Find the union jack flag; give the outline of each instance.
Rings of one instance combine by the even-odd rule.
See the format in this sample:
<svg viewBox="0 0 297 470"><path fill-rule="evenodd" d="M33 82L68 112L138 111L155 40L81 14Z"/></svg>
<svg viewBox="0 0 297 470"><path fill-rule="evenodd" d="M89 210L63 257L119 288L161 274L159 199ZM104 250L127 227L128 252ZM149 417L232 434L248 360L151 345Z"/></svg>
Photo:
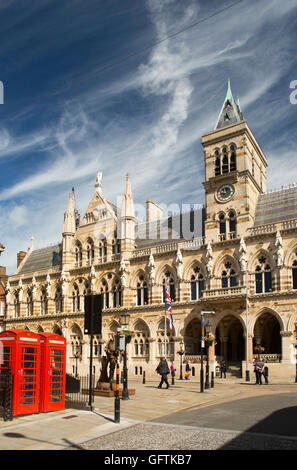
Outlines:
<svg viewBox="0 0 297 470"><path fill-rule="evenodd" d="M171 299L170 297L168 287L166 282L165 285L165 301L167 309L169 316L169 326L171 331L173 328L173 320L171 304Z"/></svg>

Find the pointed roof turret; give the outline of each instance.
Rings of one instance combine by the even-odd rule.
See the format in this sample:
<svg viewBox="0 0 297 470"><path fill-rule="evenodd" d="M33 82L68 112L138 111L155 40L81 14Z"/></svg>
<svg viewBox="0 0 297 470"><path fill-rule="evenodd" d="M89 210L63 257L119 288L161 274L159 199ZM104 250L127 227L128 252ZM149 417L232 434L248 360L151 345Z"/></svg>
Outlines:
<svg viewBox="0 0 297 470"><path fill-rule="evenodd" d="M239 100L235 101L231 90L231 85L230 80L228 77L227 93L216 124L215 129L219 129L230 125L243 120L243 115L240 107Z"/></svg>
<svg viewBox="0 0 297 470"><path fill-rule="evenodd" d="M127 172L126 177L126 184L124 196L122 204L121 215L123 217L135 217L134 204L131 186L130 180L130 176Z"/></svg>
<svg viewBox="0 0 297 470"><path fill-rule="evenodd" d="M74 188L73 188L69 195L68 205L65 213L64 214L64 220L63 233L74 234L76 229L75 205Z"/></svg>

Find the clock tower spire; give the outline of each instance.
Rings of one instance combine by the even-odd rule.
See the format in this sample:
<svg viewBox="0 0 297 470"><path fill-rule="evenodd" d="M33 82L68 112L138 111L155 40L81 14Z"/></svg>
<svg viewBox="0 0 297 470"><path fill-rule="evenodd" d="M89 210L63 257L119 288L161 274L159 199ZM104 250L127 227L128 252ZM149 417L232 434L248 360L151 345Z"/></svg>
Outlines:
<svg viewBox="0 0 297 470"><path fill-rule="evenodd" d="M203 183L205 190L205 205L206 209L205 234L207 241L222 241L237 238L245 234L246 230L253 225L258 195L266 191L266 174L267 160L259 144L244 118L239 104L239 100L235 101L232 94L230 80L228 79L227 92L214 130L201 136L205 159L205 179Z"/></svg>

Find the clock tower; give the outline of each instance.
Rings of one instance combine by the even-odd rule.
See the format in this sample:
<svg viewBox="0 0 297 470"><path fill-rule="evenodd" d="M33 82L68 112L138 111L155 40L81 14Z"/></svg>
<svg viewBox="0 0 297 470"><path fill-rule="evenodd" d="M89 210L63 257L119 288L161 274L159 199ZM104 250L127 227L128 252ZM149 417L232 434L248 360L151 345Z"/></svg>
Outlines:
<svg viewBox="0 0 297 470"><path fill-rule="evenodd" d="M266 157L244 118L240 106L239 101L235 101L231 91L230 80L228 80L227 93L214 130L201 136L205 159L205 179L203 183L205 190L205 205L206 209L205 234L207 241L220 241L232 239L244 236L248 227L253 227L258 195L266 191L266 174L267 162Z"/></svg>

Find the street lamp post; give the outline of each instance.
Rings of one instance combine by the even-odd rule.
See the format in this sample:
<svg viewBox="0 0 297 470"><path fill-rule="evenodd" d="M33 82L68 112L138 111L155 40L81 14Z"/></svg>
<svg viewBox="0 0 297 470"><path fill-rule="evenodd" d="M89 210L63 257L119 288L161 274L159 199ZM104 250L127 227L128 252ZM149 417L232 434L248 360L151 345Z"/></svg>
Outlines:
<svg viewBox="0 0 297 470"><path fill-rule="evenodd" d="M184 344L182 340L180 342L180 348L179 352L180 358L180 378L178 379L183 380L182 365L182 359L184 352Z"/></svg>
<svg viewBox="0 0 297 470"><path fill-rule="evenodd" d="M206 376L205 385L205 389L209 389L210 388L209 375L209 341L206 340L206 350L207 354L206 371ZM208 320L205 326L206 337L207 336L208 336L211 330L211 324L210 320Z"/></svg>
<svg viewBox="0 0 297 470"><path fill-rule="evenodd" d="M203 361L203 356L205 345L205 339L204 335L205 331L205 319L204 317L209 314L214 315L216 311L201 311L201 357L200 378L200 391L204 393L204 378ZM209 388L209 362L209 357L207 357L207 364L206 373L207 379L206 377L206 382L208 385L208 387L205 387L205 388ZM210 322L208 320L208 325L211 326ZM207 355L209 351L207 346Z"/></svg>
<svg viewBox="0 0 297 470"><path fill-rule="evenodd" d="M127 351L126 349L128 337L126 335L125 338L125 343L124 356L123 377L123 384L122 399L125 400L129 399L128 386L128 378L127 357ZM128 325L130 316L127 311L122 311L124 312L120 315L121 317L121 326L122 330L127 331L128 331Z"/></svg>
<svg viewBox="0 0 297 470"><path fill-rule="evenodd" d="M75 349L75 355L74 355L76 363L75 368L75 377L78 377L78 360L80 356L80 345L78 344L76 344Z"/></svg>

